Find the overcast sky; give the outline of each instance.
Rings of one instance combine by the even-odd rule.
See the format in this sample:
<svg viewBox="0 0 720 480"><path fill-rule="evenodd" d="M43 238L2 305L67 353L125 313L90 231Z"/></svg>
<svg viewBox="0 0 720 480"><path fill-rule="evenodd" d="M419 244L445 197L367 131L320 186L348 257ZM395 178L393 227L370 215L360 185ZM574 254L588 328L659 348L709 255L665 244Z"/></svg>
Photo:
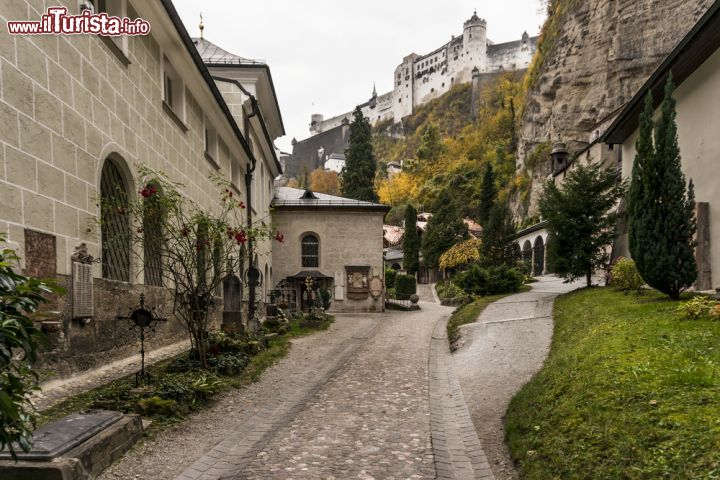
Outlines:
<svg viewBox="0 0 720 480"><path fill-rule="evenodd" d="M311 113L322 113L327 118L353 109L355 105L369 99L374 82L380 95L392 90L393 72L404 56L412 52L420 54L428 53L461 33L463 22L471 16L474 8L488 23L488 37L496 43L519 39L524 30L536 36L545 17L539 0L468 1L462 0L264 0L257 1L237 0L175 0L174 3L191 36L198 36L199 13L203 14L206 39L233 53L247 58L262 59L270 66L277 93L287 135L277 140L278 147L289 152L291 138L303 139L309 136L308 127Z"/></svg>

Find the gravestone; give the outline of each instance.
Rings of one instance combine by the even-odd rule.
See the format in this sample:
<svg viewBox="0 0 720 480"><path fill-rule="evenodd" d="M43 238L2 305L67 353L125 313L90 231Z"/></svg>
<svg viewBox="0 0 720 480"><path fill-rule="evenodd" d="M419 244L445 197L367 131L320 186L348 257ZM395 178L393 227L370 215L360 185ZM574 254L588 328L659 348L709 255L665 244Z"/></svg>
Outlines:
<svg viewBox="0 0 720 480"><path fill-rule="evenodd" d="M224 305L222 330L231 333L243 333L242 312L242 296L243 296L241 279L231 271L223 281L223 297Z"/></svg>
<svg viewBox="0 0 720 480"><path fill-rule="evenodd" d="M87 412L74 413L59 420L48 424L36 430L33 435L33 447L28 453L16 448L17 462L13 460L10 452L6 450L0 451L0 477L4 480L20 480L24 479L43 480L55 479L70 480L82 480L94 478L129 449L142 436L142 425L139 415L124 415L118 412L99 410L92 410Z"/></svg>

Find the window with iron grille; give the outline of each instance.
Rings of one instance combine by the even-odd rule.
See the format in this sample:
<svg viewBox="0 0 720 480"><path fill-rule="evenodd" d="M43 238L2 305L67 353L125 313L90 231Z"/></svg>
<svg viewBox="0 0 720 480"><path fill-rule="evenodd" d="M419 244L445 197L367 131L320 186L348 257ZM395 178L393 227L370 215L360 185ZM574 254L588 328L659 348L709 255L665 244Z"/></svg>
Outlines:
<svg viewBox="0 0 720 480"><path fill-rule="evenodd" d="M106 159L102 171L101 180L102 224L101 230L102 250L102 274L105 279L130 282L130 248L128 202L128 195L125 182L118 165L113 159Z"/></svg>
<svg viewBox="0 0 720 480"><path fill-rule="evenodd" d="M302 267L319 267L319 240L317 236L313 234L307 234L302 238L301 247Z"/></svg>
<svg viewBox="0 0 720 480"><path fill-rule="evenodd" d="M143 225L144 269L144 281L146 285L158 286L162 286L162 277L163 273L162 264L162 229L163 217L162 204L160 200L161 193L158 192L143 200ZM151 182L148 186L158 187L155 183Z"/></svg>

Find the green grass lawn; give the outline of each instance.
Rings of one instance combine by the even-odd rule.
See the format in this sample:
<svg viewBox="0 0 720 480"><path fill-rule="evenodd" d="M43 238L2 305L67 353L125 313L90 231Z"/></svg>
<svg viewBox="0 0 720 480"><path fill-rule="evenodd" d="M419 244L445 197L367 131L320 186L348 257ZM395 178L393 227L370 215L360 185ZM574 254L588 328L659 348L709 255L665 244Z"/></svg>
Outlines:
<svg viewBox="0 0 720 480"><path fill-rule="evenodd" d="M541 372L511 401L506 417L506 439L524 479L720 479L720 322L708 320L686 320L674 311L678 304L653 291L641 296L623 294L608 288L584 289L561 297L555 303L555 333L549 358Z"/></svg>

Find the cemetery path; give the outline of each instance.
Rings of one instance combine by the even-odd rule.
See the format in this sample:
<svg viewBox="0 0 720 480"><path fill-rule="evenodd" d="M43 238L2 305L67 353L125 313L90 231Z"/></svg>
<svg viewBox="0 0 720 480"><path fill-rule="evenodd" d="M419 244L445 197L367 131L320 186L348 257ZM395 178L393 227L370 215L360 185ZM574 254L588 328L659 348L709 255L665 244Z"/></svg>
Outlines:
<svg viewBox="0 0 720 480"><path fill-rule="evenodd" d="M553 332L552 310L554 299L559 295L583 286L583 282L567 283L555 277L547 276L532 284L532 291L509 296L489 305L480 316L478 322L461 327L460 347L454 354L456 372L483 449L487 453L493 472L498 480L518 479L518 475L510 458L504 442L504 417L509 402L513 396L542 366L548 354Z"/></svg>
<svg viewBox="0 0 720 480"><path fill-rule="evenodd" d="M336 321L328 331L295 340L288 356L266 372L259 382L243 390L229 392L211 408L161 432L153 439L147 439L105 472L100 479L168 479L325 478L330 479L471 478L492 479L492 473L482 451L454 371L445 333L445 326L452 309L432 302L421 302L422 311L377 314L337 315Z"/></svg>

